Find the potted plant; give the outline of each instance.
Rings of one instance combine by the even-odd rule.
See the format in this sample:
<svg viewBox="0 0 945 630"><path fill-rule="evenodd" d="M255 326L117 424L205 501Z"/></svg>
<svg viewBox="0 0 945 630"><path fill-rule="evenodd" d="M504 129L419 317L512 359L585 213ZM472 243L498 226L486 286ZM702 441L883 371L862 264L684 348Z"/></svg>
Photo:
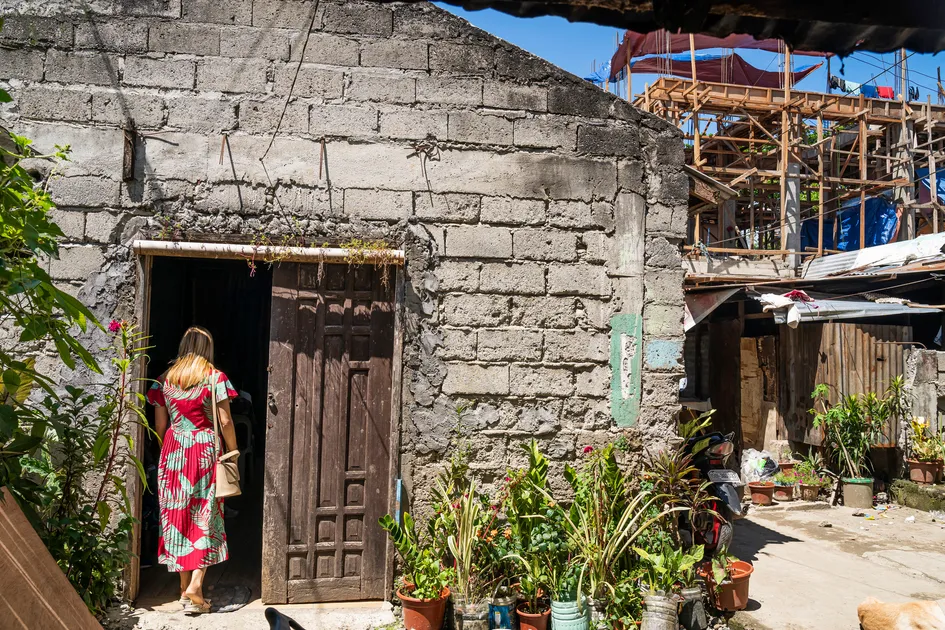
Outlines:
<svg viewBox="0 0 945 630"><path fill-rule="evenodd" d="M643 580L648 589L648 594L644 598L645 609L643 613L642 630L675 630L678 626L678 605L675 595L682 583L692 582L694 568L703 558L704 549L701 545L693 547L688 554L679 548L663 542L659 553L649 552L639 547L634 547L634 551L639 557L645 569Z"/></svg>
<svg viewBox="0 0 945 630"><path fill-rule="evenodd" d="M820 404L820 409L811 409L814 416L814 426L823 430L825 445L841 471L844 506L866 509L872 508L873 486L868 457L871 447L881 438L884 425L896 406L894 397L888 395L880 399L875 393L841 396L840 401L832 406L827 403L828 387L822 384L816 387L811 396Z"/></svg>
<svg viewBox="0 0 945 630"><path fill-rule="evenodd" d="M711 570L702 572L703 577L706 581L710 591L714 596L714 605L719 611L730 612L741 610L747 607L749 596L749 581L753 568L752 564L740 560L723 549L717 552L711 563Z"/></svg>
<svg viewBox="0 0 945 630"><path fill-rule="evenodd" d="M589 609L585 600L579 597L577 588L578 580L578 571L576 566L569 562L550 575L551 599L551 625L554 630L588 630L590 620Z"/></svg>
<svg viewBox="0 0 945 630"><path fill-rule="evenodd" d="M775 485L773 481L753 481L748 483L749 490L751 495L752 504L764 506L772 504Z"/></svg>
<svg viewBox="0 0 945 630"><path fill-rule="evenodd" d="M929 430L929 423L922 418L913 418L910 423L911 435L911 457L906 460L909 468L910 480L921 485L934 484L941 475L943 466L943 444L941 438Z"/></svg>
<svg viewBox="0 0 945 630"><path fill-rule="evenodd" d="M379 519L379 524L389 535L403 563L403 577L404 587L396 592L403 605L404 623L406 630L439 630L442 626L447 600L450 595L449 585L453 578L453 572L442 564L443 550L433 543L438 536L430 536L430 540L424 541L418 536L414 519L407 513L403 513L403 528L389 515L385 515Z"/></svg>
<svg viewBox="0 0 945 630"><path fill-rule="evenodd" d="M788 472L781 471L776 474L774 478L774 486L773 496L774 500L781 502L793 501L795 488L797 481L797 477L793 469Z"/></svg>
<svg viewBox="0 0 945 630"><path fill-rule="evenodd" d="M821 491L830 481L819 473L820 467L820 461L818 456L814 455L810 455L802 461L797 464L795 471L797 478L800 491L801 499L805 501L816 501Z"/></svg>
<svg viewBox="0 0 945 630"><path fill-rule="evenodd" d="M782 454L782 459L778 463L779 469L781 472L788 473L793 472L796 465L798 463L794 454L790 451Z"/></svg>

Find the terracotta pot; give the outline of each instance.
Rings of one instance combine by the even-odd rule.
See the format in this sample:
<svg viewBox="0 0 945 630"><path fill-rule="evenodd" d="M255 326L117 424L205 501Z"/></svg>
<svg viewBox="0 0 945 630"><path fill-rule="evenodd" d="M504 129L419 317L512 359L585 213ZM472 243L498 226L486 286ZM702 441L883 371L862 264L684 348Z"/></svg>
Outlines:
<svg viewBox="0 0 945 630"><path fill-rule="evenodd" d="M785 473L792 472L794 469L796 462L792 461L787 461L785 462L778 462L778 464L780 471Z"/></svg>
<svg viewBox="0 0 945 630"><path fill-rule="evenodd" d="M781 502L788 502L794 500L794 491L795 487L794 485L786 486L776 484L773 494L774 500Z"/></svg>
<svg viewBox="0 0 945 630"><path fill-rule="evenodd" d="M749 580L754 567L750 564L741 560L737 560L732 563L730 570L730 579L722 584L716 596L718 610L729 612L746 609L749 598Z"/></svg>
<svg viewBox="0 0 945 630"><path fill-rule="evenodd" d="M938 479L942 471L943 464L942 460L929 462L906 459L909 467L910 480L920 485L930 485L935 483Z"/></svg>
<svg viewBox="0 0 945 630"><path fill-rule="evenodd" d="M800 484L800 491L801 499L805 501L815 501L817 500L821 489L819 485L812 485Z"/></svg>
<svg viewBox="0 0 945 630"><path fill-rule="evenodd" d="M525 604L520 604L516 609L519 621L520 630L547 630L549 625L549 621L551 614L551 610L548 606L543 612L536 614L524 612ZM538 608L542 608L541 603Z"/></svg>
<svg viewBox="0 0 945 630"><path fill-rule="evenodd" d="M760 481L755 481L748 484L751 495L752 503L756 505L771 505L775 487L775 483L768 481L764 482Z"/></svg>
<svg viewBox="0 0 945 630"><path fill-rule="evenodd" d="M444 618L446 604L451 592L448 588L444 588L439 599L431 600L423 600L411 597L401 591L397 591L397 596L401 600L403 608L403 622L406 630L441 630Z"/></svg>

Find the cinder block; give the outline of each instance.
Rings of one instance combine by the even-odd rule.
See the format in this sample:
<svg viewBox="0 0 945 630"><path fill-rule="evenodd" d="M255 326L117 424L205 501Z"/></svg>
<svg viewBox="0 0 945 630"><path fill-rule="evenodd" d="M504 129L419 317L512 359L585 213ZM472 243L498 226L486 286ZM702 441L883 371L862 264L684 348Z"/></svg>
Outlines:
<svg viewBox="0 0 945 630"><path fill-rule="evenodd" d="M116 178L122 167L124 140L122 130L98 126L43 122L41 123L21 123L16 130L33 141L32 147L41 154L51 154L55 152L55 145L70 145L71 149L68 161L58 163L54 169L55 173L68 177L94 175Z"/></svg>
<svg viewBox="0 0 945 630"><path fill-rule="evenodd" d="M566 123L552 118L521 118L514 121L513 139L516 146L541 148L561 148L571 151L575 150L577 133L575 125Z"/></svg>
<svg viewBox="0 0 945 630"><path fill-rule="evenodd" d="M642 161L638 159L627 159L618 161L618 187L628 190L641 195L646 195L646 185L644 180L645 174L644 165ZM686 184L688 192L688 180Z"/></svg>
<svg viewBox="0 0 945 630"><path fill-rule="evenodd" d="M86 215L85 234L85 238L88 242L103 243L112 243L117 241L117 231L121 222L121 215L116 213L106 212L91 212Z"/></svg>
<svg viewBox="0 0 945 630"><path fill-rule="evenodd" d="M564 261L574 261L577 257L577 236L573 233L561 231L542 229L524 229L515 231L513 239L515 258L531 260Z"/></svg>
<svg viewBox="0 0 945 630"><path fill-rule="evenodd" d="M290 56L290 30L235 26L233 27L223 27L220 33L220 54L225 57L250 57L256 59L288 60Z"/></svg>
<svg viewBox="0 0 945 630"><path fill-rule="evenodd" d="M34 85L22 88L14 95L19 105L21 116L28 119L50 120L87 121L90 115L91 95L88 90L42 85Z"/></svg>
<svg viewBox="0 0 945 630"><path fill-rule="evenodd" d="M688 227L688 205L683 203L670 204L662 203L658 203L647 206L645 224L648 234L663 234L675 238L685 238Z"/></svg>
<svg viewBox="0 0 945 630"><path fill-rule="evenodd" d="M491 258L512 258L512 236L510 230L504 228L476 226L478 227L451 227L446 230L446 255L454 257Z"/></svg>
<svg viewBox="0 0 945 630"><path fill-rule="evenodd" d="M271 134L280 116L285 105L282 98L272 98L265 100L253 100L241 102L239 109L239 127L241 131L260 135ZM307 133L309 128L309 104L293 99L286 109L280 130L286 133Z"/></svg>
<svg viewBox="0 0 945 630"><path fill-rule="evenodd" d="M512 144L512 121L499 116L477 114L472 112L456 112L449 114L448 133L448 139L459 142L496 145L507 145Z"/></svg>
<svg viewBox="0 0 945 630"><path fill-rule="evenodd" d="M679 245L661 236L647 238L645 246L645 266L650 267L671 269L675 270L680 268L682 261Z"/></svg>
<svg viewBox="0 0 945 630"><path fill-rule="evenodd" d="M512 78L521 81L538 81L546 79L553 74L560 72L559 68L548 62L517 47L502 45L496 50L496 70L499 75Z"/></svg>
<svg viewBox="0 0 945 630"><path fill-rule="evenodd" d="M423 3L417 3L409 5L403 5L394 12L393 21L394 34L398 36L416 39L453 39L468 33L469 29L465 20L444 12L433 6Z"/></svg>
<svg viewBox="0 0 945 630"><path fill-rule="evenodd" d="M157 52L202 55L220 55L220 25L190 24L176 21L174 22L155 22L150 26L148 42L149 50Z"/></svg>
<svg viewBox="0 0 945 630"><path fill-rule="evenodd" d="M556 227L585 229L590 228L602 228L612 230L614 225L612 204L608 202L597 202L551 201L548 208L548 215L549 223Z"/></svg>
<svg viewBox="0 0 945 630"><path fill-rule="evenodd" d="M592 125L584 124L579 126L577 149L580 152L592 155L610 155L624 157L634 157L640 155L640 139L638 127L630 126L622 128L616 127L612 124L602 125Z"/></svg>
<svg viewBox="0 0 945 630"><path fill-rule="evenodd" d="M550 265L548 272L548 293L554 295L585 295L605 297L610 296L612 291L610 279L607 275L605 267L596 265L577 264L575 265Z"/></svg>
<svg viewBox="0 0 945 630"><path fill-rule="evenodd" d="M274 93L282 95L288 94L292 86L292 82L296 72L296 68L300 68L293 93L294 96L327 99L340 98L342 94L344 81L344 75L339 71L323 69L313 65L304 63L300 67L294 63L277 63L275 68Z"/></svg>
<svg viewBox="0 0 945 630"><path fill-rule="evenodd" d="M51 277L56 280L87 280L92 274L100 271L104 264L104 256L101 248L93 246L65 246L60 248L58 259L49 260L49 272Z"/></svg>
<svg viewBox="0 0 945 630"><path fill-rule="evenodd" d="M436 72L446 72L466 74L476 74L491 73L495 63L495 56L494 49L488 46L471 44L458 44L443 42L437 42L430 47L429 68Z"/></svg>
<svg viewBox="0 0 945 630"><path fill-rule="evenodd" d="M680 299L680 303L674 305L648 304L644 307L644 332L645 336L668 337L677 337L684 334L683 322L684 310Z"/></svg>
<svg viewBox="0 0 945 630"><path fill-rule="evenodd" d="M541 361L543 335L542 332L520 328L512 329L479 329L478 334L478 357L480 361L494 362L499 361Z"/></svg>
<svg viewBox="0 0 945 630"><path fill-rule="evenodd" d="M62 208L56 208L50 211L50 218L62 231L67 242L76 242L80 241L84 238L85 230L85 213L80 210L73 210Z"/></svg>
<svg viewBox="0 0 945 630"><path fill-rule="evenodd" d="M215 139L214 151L210 151L207 135L192 133L163 133L158 137L139 139L144 146L138 148L137 152L142 158L135 162L135 180L142 181L149 179L165 180L174 179L192 181L207 180L208 159L217 165L219 158L219 139ZM226 161L224 165L217 168L230 170L230 164ZM259 153L252 157L258 162Z"/></svg>
<svg viewBox="0 0 945 630"><path fill-rule="evenodd" d="M647 341L644 351L644 361L647 368L653 370L679 371L685 367L682 363L683 343L682 339L665 340L663 339L652 339Z"/></svg>
<svg viewBox="0 0 945 630"><path fill-rule="evenodd" d="M648 372L644 372L642 380L642 395L641 406L649 407L664 406L678 406L679 396L679 384L682 374L663 374Z"/></svg>
<svg viewBox="0 0 945 630"><path fill-rule="evenodd" d="M0 66L3 79L21 79L31 81L42 81L44 72L44 51L37 49L31 49L23 50L0 48Z"/></svg>
<svg viewBox="0 0 945 630"><path fill-rule="evenodd" d="M571 371L563 368L553 368L530 365L515 364L511 366L510 375L510 389L512 395L525 396L554 396L558 397L569 396L574 393L574 376Z"/></svg>
<svg viewBox="0 0 945 630"><path fill-rule="evenodd" d="M545 360L551 362L603 362L608 360L610 352L610 344L609 335L601 332L593 331L545 331Z"/></svg>
<svg viewBox="0 0 945 630"><path fill-rule="evenodd" d="M160 95L146 92L133 88L116 89L103 88L92 90L92 103L91 112L93 121L115 125L124 125L130 118L134 123L135 127L145 129L152 129L162 127L164 123L164 100Z"/></svg>
<svg viewBox="0 0 945 630"><path fill-rule="evenodd" d="M473 330L469 330L446 328L441 328L442 345L437 348L436 355L441 358L449 360L450 359L469 361L475 360L476 356L477 333Z"/></svg>
<svg viewBox="0 0 945 630"><path fill-rule="evenodd" d="M298 186L316 187L324 184L324 177L319 178L318 164L321 147L319 141L294 138L277 135L267 156L264 169L259 159L267 150L271 137L271 131L263 135L232 134L228 138L228 150L223 164L219 163L219 140L215 141L216 146L209 151L209 160L205 162L209 182L239 181L249 184L269 186L274 181L290 182ZM333 185L336 165L330 160ZM335 205L341 207L341 193L335 199ZM333 155L330 147L327 154Z"/></svg>
<svg viewBox="0 0 945 630"><path fill-rule="evenodd" d="M181 97L167 99L168 117L167 124L171 127L182 130L213 134L234 129L237 121L235 102L228 99L217 97Z"/></svg>
<svg viewBox="0 0 945 630"><path fill-rule="evenodd" d="M196 75L196 86L198 91L208 91L234 93L246 92L257 93L263 93L267 92L269 62L264 59L248 58L229 59L225 58L208 58L198 61Z"/></svg>
<svg viewBox="0 0 945 630"><path fill-rule="evenodd" d="M580 240L583 244L583 250L582 260L589 262L603 262L607 261L610 254L610 250L614 247L614 239L601 232L585 232L580 235Z"/></svg>
<svg viewBox="0 0 945 630"><path fill-rule="evenodd" d="M304 31L311 22L312 12L314 5L313 0L293 1L279 0L252 0L252 24L257 27L272 28L286 28ZM319 27L316 19L315 30Z"/></svg>
<svg viewBox="0 0 945 630"><path fill-rule="evenodd" d="M96 52L92 53L77 53L65 52L52 49L47 52L45 77L47 81L72 84L82 83L97 85L118 85L119 71L118 57Z"/></svg>
<svg viewBox="0 0 945 630"><path fill-rule="evenodd" d="M646 301L660 304L677 305L681 304L684 300L683 284L684 280L684 272L681 270L647 271L644 276L645 296Z"/></svg>
<svg viewBox="0 0 945 630"><path fill-rule="evenodd" d="M575 298L553 297L527 297L517 296L513 298L511 323L518 326L533 327L548 329L566 329L574 327L576 323Z"/></svg>
<svg viewBox="0 0 945 630"><path fill-rule="evenodd" d="M358 66L360 57L359 44L356 40L341 36L319 33L311 33L305 51L304 62L351 67ZM302 48L305 43L304 32L290 36L290 48L291 60L297 61L302 54Z"/></svg>
<svg viewBox="0 0 945 630"><path fill-rule="evenodd" d="M509 391L509 366L485 366L462 363L450 363L442 388L444 393L448 395L460 394L483 395L507 395Z"/></svg>
<svg viewBox="0 0 945 630"><path fill-rule="evenodd" d="M359 63L363 66L403 69L424 70L429 68L430 63L427 44L409 40L381 39L383 40L365 41L362 45Z"/></svg>
<svg viewBox="0 0 945 630"><path fill-rule="evenodd" d="M382 111L380 115L380 135L390 138L414 140L430 137L437 138L446 138L447 130L447 114L444 112L407 109Z"/></svg>
<svg viewBox="0 0 945 630"><path fill-rule="evenodd" d="M576 395L597 398L605 398L610 395L611 379L611 371L610 366L606 365L590 367L576 372L575 377Z"/></svg>
<svg viewBox="0 0 945 630"><path fill-rule="evenodd" d="M475 262L445 260L440 263L435 272L439 282L439 290L445 292L455 291L468 292L476 292L479 288L479 278L481 263Z"/></svg>
<svg viewBox="0 0 945 630"><path fill-rule="evenodd" d="M493 81L484 83L483 96L483 104L487 107L502 109L542 112L547 111L547 88L539 85L523 85L516 83L504 81Z"/></svg>
<svg viewBox="0 0 945 630"><path fill-rule="evenodd" d="M506 197L483 197L480 216L483 223L514 225L532 225L545 223L546 218L546 202L540 200L526 199L517 199Z"/></svg>
<svg viewBox="0 0 945 630"><path fill-rule="evenodd" d="M588 86L583 81L579 84L569 82L549 87L548 100L548 111L552 113L566 114L584 117L609 118L611 96L594 86Z"/></svg>
<svg viewBox="0 0 945 630"><path fill-rule="evenodd" d="M545 270L542 265L531 263L485 263L480 274L480 287L483 292L490 293L525 295L541 295L545 293Z"/></svg>
<svg viewBox="0 0 945 630"><path fill-rule="evenodd" d="M508 324L511 312L509 298L502 296L475 294L450 294L443 296L440 311L446 324L454 326L473 326L478 327L489 326L496 327Z"/></svg>
<svg viewBox="0 0 945 630"><path fill-rule="evenodd" d="M385 75L361 73L352 73L345 91L347 97L354 100L393 103L414 103L417 99L417 79L410 77L405 77L401 75ZM442 114L444 131L442 135L445 136L445 114ZM420 112L416 112L419 116Z"/></svg>
<svg viewBox="0 0 945 630"><path fill-rule="evenodd" d="M70 22L30 15L17 15L15 11L9 11L10 8L16 9L16 2L5 4L4 26L0 33L0 41L31 45L44 44L51 44L61 47L70 47L73 43L73 24Z"/></svg>
<svg viewBox="0 0 945 630"><path fill-rule="evenodd" d="M313 105L310 110L309 117L309 129L311 134L316 135L348 137L364 137L377 135L378 125L378 112L375 108L341 105Z"/></svg>
<svg viewBox="0 0 945 630"><path fill-rule="evenodd" d="M422 220L427 220L437 222L460 223L474 223L478 221L480 209L480 196L468 194L435 194L431 196L428 192L414 192L414 204L416 216Z"/></svg>
<svg viewBox="0 0 945 630"><path fill-rule="evenodd" d="M181 0L181 19L186 22L248 25L252 24L253 10L252 0Z"/></svg>
<svg viewBox="0 0 945 630"><path fill-rule="evenodd" d="M138 57L126 57L123 78L123 83L127 85L133 85L179 89L193 89L195 82L195 61L186 59Z"/></svg>
<svg viewBox="0 0 945 630"><path fill-rule="evenodd" d="M80 208L99 208L117 205L119 196L119 184L117 180L102 177L88 176L79 176L75 177L56 177L49 180L48 189L53 201L57 206Z"/></svg>
<svg viewBox="0 0 945 630"><path fill-rule="evenodd" d="M329 32L352 33L385 37L391 36L393 27L393 18L391 9L379 4L362 4L347 2L340 5L326 5L322 19L322 30Z"/></svg>
<svg viewBox="0 0 945 630"><path fill-rule="evenodd" d="M379 190L346 189L344 193L344 211L346 215L363 219L372 219L390 221L401 221L412 215L412 200L411 193Z"/></svg>
<svg viewBox="0 0 945 630"><path fill-rule="evenodd" d="M417 80L417 100L421 102L455 105L482 105L482 91L483 87L481 79L477 79L446 77L423 77Z"/></svg>
<svg viewBox="0 0 945 630"><path fill-rule="evenodd" d="M149 24L140 20L125 20L119 21L109 20L107 21L93 21L86 23L80 23L75 26L75 49L87 49L104 50L122 53L129 53L146 52L148 45Z"/></svg>

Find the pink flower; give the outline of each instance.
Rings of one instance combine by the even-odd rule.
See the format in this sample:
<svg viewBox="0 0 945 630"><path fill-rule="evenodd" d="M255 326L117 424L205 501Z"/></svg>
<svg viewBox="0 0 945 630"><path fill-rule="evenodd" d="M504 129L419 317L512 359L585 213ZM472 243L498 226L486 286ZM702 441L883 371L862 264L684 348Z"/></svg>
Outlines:
<svg viewBox="0 0 945 630"><path fill-rule="evenodd" d="M594 450L592 446L588 445L583 448L583 454L587 454L592 452Z"/></svg>
<svg viewBox="0 0 945 630"><path fill-rule="evenodd" d="M503 479L507 482L510 482L511 480L512 479L508 476L507 476Z"/></svg>
<svg viewBox="0 0 945 630"><path fill-rule="evenodd" d="M112 320L109 324L108 328L110 332L115 333L121 330L122 326L123 326L123 322L119 320Z"/></svg>

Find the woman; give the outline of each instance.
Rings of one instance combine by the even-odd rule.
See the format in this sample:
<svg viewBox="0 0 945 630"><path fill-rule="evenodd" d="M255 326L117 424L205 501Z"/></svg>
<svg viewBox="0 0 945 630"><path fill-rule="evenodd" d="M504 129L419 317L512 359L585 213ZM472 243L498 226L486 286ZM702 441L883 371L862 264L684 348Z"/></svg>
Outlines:
<svg viewBox="0 0 945 630"><path fill-rule="evenodd" d="M213 340L208 330L192 326L184 334L180 343L178 356L170 368L149 390L148 399L155 407L155 429L162 442L158 471L158 495L160 507L161 531L158 550L160 562L180 574L180 602L188 614L210 613L210 603L203 597L202 584L207 567L227 560L228 554L223 521L223 500L215 498L216 461L212 406L216 404L218 421L226 451L237 450L236 432L231 421L229 401L237 395L226 376L213 367Z"/></svg>

